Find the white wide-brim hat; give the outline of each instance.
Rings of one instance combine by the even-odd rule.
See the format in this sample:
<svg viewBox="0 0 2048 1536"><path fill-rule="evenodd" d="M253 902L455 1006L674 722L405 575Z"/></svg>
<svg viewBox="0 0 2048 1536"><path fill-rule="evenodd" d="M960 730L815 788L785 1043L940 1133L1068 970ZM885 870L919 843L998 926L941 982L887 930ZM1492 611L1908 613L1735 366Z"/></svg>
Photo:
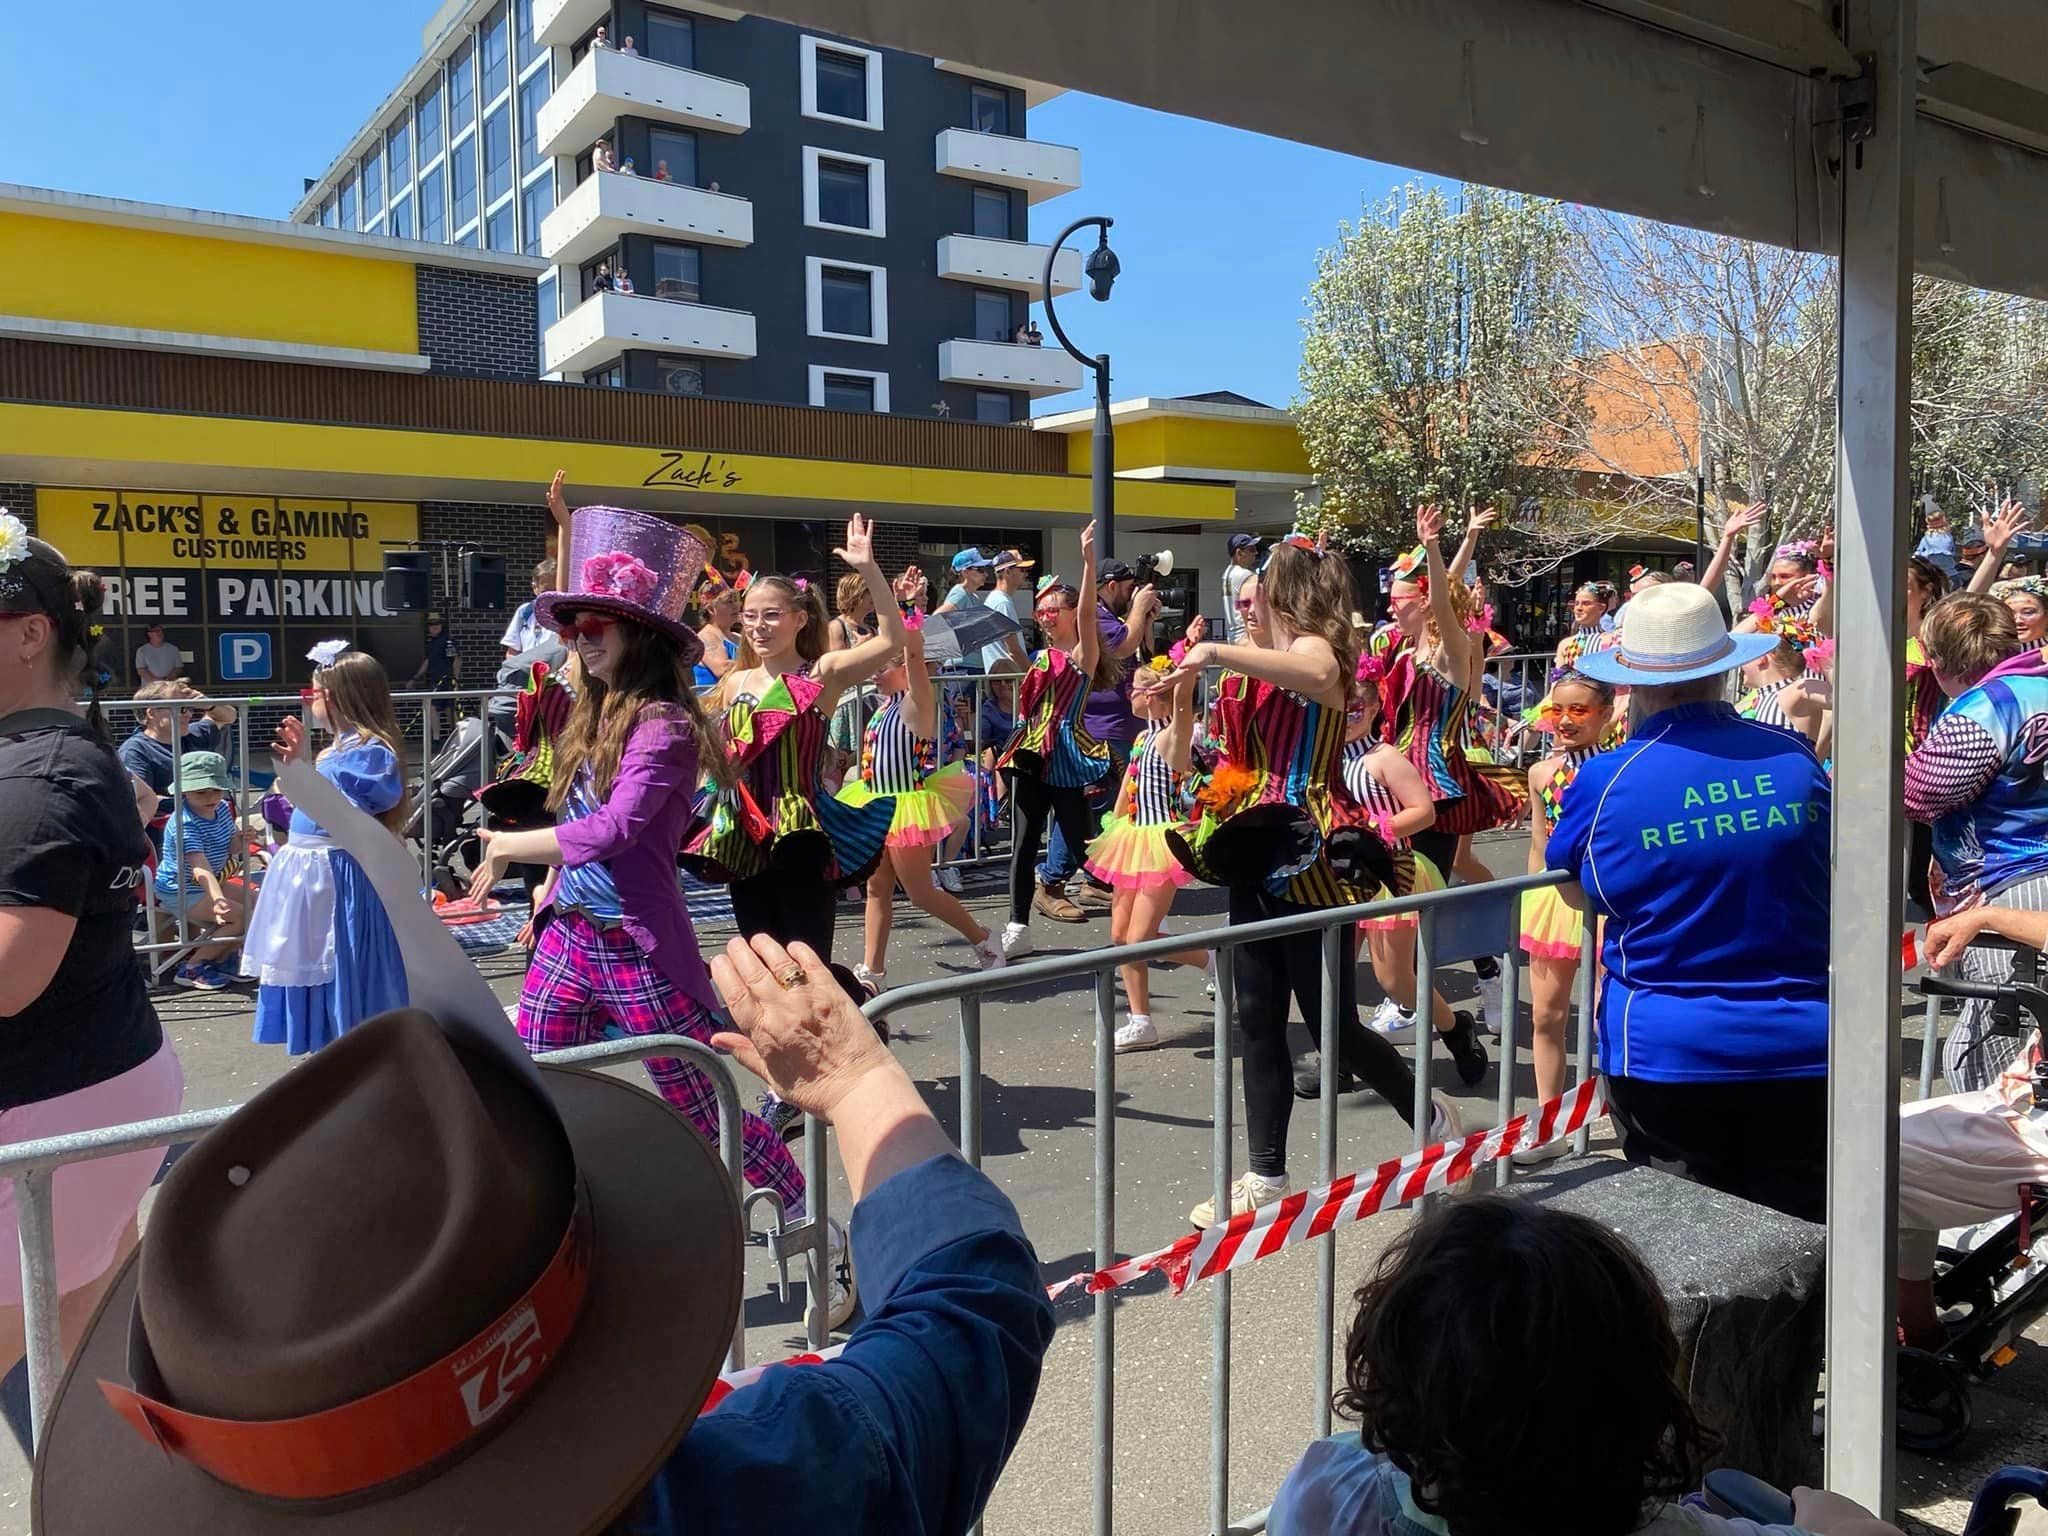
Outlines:
<svg viewBox="0 0 2048 1536"><path fill-rule="evenodd" d="M1731 634L1717 602L1703 586L1689 583L1666 583L1650 587L1631 599L1624 611L1619 645L1612 649L1589 652L1578 657L1574 668L1590 678L1625 687L1656 687L1691 681L1731 671L1772 651L1780 641L1774 633Z"/></svg>

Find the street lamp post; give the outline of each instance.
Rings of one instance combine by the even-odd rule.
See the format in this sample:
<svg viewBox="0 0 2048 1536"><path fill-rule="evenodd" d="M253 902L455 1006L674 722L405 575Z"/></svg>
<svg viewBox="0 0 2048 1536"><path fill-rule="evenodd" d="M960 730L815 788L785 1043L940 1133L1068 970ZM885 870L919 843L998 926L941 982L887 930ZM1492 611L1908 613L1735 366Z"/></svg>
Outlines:
<svg viewBox="0 0 2048 1536"><path fill-rule="evenodd" d="M1099 557L1108 558L1115 553L1114 506L1114 437L1110 414L1110 357L1105 353L1091 357L1079 350L1064 332L1054 307L1053 266L1066 241L1081 229L1094 225L1099 231L1098 247L1087 256L1083 267L1090 293L1096 301L1107 301L1121 265L1107 243L1107 233L1114 220L1097 216L1075 220L1052 242L1048 250L1043 277L1046 316L1058 341L1072 357L1095 372L1096 411L1092 434L1092 508Z"/></svg>

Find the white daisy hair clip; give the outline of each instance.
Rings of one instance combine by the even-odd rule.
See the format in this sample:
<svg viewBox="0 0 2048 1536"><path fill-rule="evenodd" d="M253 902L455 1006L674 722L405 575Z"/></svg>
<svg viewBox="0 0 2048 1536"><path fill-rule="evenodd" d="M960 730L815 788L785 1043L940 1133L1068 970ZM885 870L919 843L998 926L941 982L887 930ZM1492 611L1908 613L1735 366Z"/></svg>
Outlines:
<svg viewBox="0 0 2048 1536"><path fill-rule="evenodd" d="M4 508L0 508L0 573L5 571L30 555L30 539L26 525L21 518Z"/></svg>
<svg viewBox="0 0 2048 1536"><path fill-rule="evenodd" d="M341 656L352 648L349 640L336 638L317 643L307 653L307 659L315 663L317 667L324 669L332 667Z"/></svg>

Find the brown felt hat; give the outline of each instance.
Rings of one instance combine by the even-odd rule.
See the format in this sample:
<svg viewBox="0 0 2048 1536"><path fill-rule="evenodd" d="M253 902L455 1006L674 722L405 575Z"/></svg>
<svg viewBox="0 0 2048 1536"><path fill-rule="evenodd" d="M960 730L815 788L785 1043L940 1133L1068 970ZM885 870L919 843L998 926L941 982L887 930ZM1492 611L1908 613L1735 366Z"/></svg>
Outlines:
<svg viewBox="0 0 2048 1536"><path fill-rule="evenodd" d="M264 1091L192 1148L164 1182L140 1251L123 1268L66 1372L37 1459L32 1516L36 1533L190 1533L599 1532L623 1513L686 1432L714 1383L739 1310L742 1244L736 1196L714 1153L678 1113L632 1084L575 1069L541 1068L542 1095L522 1072L416 1009L367 1020Z"/></svg>

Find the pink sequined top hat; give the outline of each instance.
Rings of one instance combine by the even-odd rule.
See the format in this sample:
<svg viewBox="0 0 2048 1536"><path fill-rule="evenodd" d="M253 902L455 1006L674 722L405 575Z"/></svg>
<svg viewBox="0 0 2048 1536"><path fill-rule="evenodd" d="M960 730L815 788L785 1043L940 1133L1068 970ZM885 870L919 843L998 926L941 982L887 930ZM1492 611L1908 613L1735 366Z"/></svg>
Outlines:
<svg viewBox="0 0 2048 1536"><path fill-rule="evenodd" d="M578 508L572 515L567 560L558 567L569 579L569 590L544 592L535 602L535 620L552 629L561 627L567 616L582 612L612 614L645 623L678 642L686 665L694 665L702 655L702 641L683 620L695 583L702 576L709 551L703 543L675 523L642 512L607 506Z"/></svg>

